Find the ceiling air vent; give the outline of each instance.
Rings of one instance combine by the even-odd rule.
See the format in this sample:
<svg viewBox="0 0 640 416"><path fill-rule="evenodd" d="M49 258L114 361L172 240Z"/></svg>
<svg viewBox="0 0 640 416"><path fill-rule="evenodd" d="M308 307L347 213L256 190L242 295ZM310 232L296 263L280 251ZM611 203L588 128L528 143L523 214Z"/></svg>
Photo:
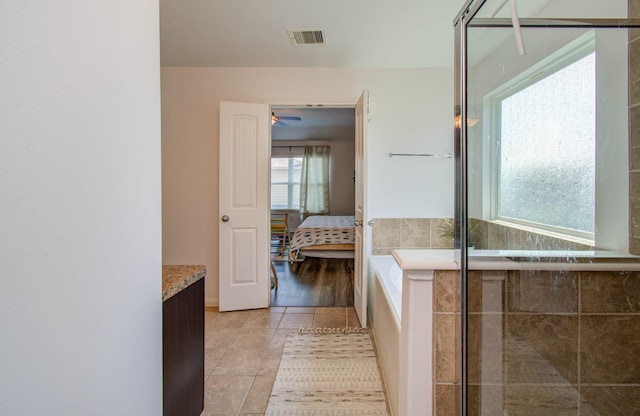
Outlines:
<svg viewBox="0 0 640 416"><path fill-rule="evenodd" d="M325 44L326 34L325 36L324 30L287 30L288 34L292 44L294 45L317 44Z"/></svg>

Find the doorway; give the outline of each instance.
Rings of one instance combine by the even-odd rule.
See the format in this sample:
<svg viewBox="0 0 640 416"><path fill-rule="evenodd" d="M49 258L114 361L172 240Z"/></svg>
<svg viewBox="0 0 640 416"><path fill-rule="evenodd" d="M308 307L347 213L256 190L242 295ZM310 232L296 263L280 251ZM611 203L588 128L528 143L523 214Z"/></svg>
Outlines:
<svg viewBox="0 0 640 416"><path fill-rule="evenodd" d="M300 200L301 185L300 180L305 146L328 147L329 163L328 182L328 216L354 216L355 206L355 106L344 107L316 106L272 106L270 194L270 206L272 221L272 233L270 239L270 256L279 284L271 290L271 306L354 306L353 284L354 274L353 252L322 252L290 250L292 238L305 215L301 215ZM284 233L279 224L283 217L287 217Z"/></svg>

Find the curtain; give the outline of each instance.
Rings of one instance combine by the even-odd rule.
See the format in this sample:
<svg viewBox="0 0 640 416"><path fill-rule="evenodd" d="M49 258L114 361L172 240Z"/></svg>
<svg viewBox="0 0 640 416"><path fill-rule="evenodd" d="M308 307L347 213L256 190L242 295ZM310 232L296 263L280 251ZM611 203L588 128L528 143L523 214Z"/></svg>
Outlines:
<svg viewBox="0 0 640 416"><path fill-rule="evenodd" d="M300 210L301 220L310 215L325 215L329 214L329 146L305 146L301 170L300 197Z"/></svg>

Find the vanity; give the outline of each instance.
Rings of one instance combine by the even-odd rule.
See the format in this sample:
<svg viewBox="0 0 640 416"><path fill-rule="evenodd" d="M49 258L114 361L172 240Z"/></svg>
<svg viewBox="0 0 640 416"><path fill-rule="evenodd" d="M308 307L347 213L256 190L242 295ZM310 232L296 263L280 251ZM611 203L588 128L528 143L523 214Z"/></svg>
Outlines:
<svg viewBox="0 0 640 416"><path fill-rule="evenodd" d="M204 278L207 272L204 265L165 265L162 269L163 333L163 416L199 416L204 408Z"/></svg>

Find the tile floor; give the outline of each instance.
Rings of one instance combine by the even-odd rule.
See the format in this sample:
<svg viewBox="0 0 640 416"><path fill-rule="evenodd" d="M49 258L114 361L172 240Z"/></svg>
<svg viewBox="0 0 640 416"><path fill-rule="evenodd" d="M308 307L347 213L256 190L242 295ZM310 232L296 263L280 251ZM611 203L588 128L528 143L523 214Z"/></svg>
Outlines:
<svg viewBox="0 0 640 416"><path fill-rule="evenodd" d="M205 308L205 394L203 416L249 416L264 415L280 361L285 341L289 333L298 331L299 328L329 328L360 327L355 310L351 307L274 307L267 309L219 313L215 308Z"/></svg>

